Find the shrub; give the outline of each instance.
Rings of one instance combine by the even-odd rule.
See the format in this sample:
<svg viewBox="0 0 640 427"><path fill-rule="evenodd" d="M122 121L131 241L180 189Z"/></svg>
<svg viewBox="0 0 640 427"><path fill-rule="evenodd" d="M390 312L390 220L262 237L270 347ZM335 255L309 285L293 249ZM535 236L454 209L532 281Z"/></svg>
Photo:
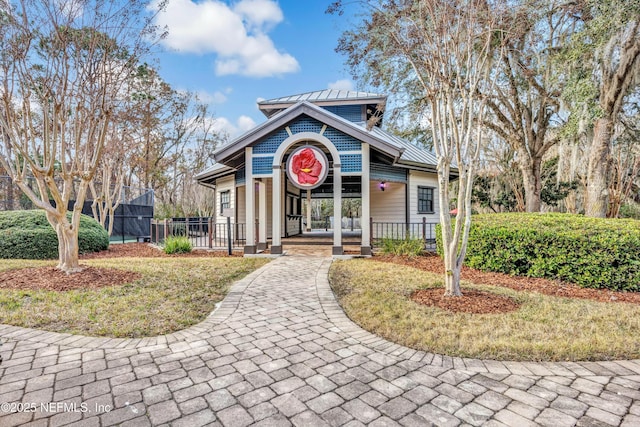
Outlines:
<svg viewBox="0 0 640 427"><path fill-rule="evenodd" d="M8 211L0 212L0 258L9 259L54 259L58 257L58 241L56 233L47 220L43 210L29 210L27 211ZM79 253L86 253L107 250L109 243L109 237L107 231L96 221L87 215L81 215L78 239L79 247ZM67 217L71 220L71 212Z"/></svg>
<svg viewBox="0 0 640 427"><path fill-rule="evenodd" d="M407 238L403 240L384 238L382 242L382 250L384 254L387 254L411 257L421 255L424 250L424 241L419 238Z"/></svg>
<svg viewBox="0 0 640 427"><path fill-rule="evenodd" d="M164 246L164 250L166 254L188 253L192 251L192 245L190 241L187 237L181 236L170 236L166 238Z"/></svg>
<svg viewBox="0 0 640 427"><path fill-rule="evenodd" d="M531 214L509 213L478 215L473 218L465 264L474 268L517 275L565 280L589 288L605 288L615 290L640 291L640 223L634 220L588 218L580 215L562 214ZM438 253L442 253L442 244L438 228Z"/></svg>

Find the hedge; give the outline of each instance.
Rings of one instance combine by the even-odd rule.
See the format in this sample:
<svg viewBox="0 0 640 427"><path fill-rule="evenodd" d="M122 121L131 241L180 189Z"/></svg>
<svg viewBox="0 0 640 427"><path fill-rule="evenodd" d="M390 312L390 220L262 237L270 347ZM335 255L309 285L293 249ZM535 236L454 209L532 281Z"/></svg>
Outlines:
<svg viewBox="0 0 640 427"><path fill-rule="evenodd" d="M539 214L507 213L477 215L473 216L465 265L478 269L517 275L565 280L587 288L604 288L613 290L640 291L640 222L636 220L588 218L580 215L550 213ZM437 233L437 251L443 253L439 227Z"/></svg>
<svg viewBox="0 0 640 427"><path fill-rule="evenodd" d="M58 240L55 232L47 220L43 210L29 210L27 211L6 211L0 212L0 258L7 259L54 259L58 257ZM86 253L107 250L109 243L109 237L107 232L99 223L89 216L82 215L80 220L79 241L79 253ZM67 216L71 219L71 212Z"/></svg>

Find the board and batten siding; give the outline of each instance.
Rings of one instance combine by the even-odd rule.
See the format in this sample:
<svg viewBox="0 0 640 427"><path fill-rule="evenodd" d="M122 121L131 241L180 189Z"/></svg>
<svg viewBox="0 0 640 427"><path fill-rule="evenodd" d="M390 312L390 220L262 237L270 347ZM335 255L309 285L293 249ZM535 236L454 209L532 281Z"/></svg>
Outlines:
<svg viewBox="0 0 640 427"><path fill-rule="evenodd" d="M385 192L379 188L379 181L369 181L370 195L370 214L374 222L406 223L406 212L405 183L386 182Z"/></svg>
<svg viewBox="0 0 640 427"><path fill-rule="evenodd" d="M414 223L420 223L425 218L428 223L435 223L439 222L439 210L438 187L437 174L411 170L408 175L409 183L409 201L410 205L409 212L409 222ZM418 186L430 187L434 188L434 213L430 214L418 213Z"/></svg>
<svg viewBox="0 0 640 427"><path fill-rule="evenodd" d="M238 201L237 206L237 213L236 217L238 223L246 223L246 205L245 201L246 193L246 188L244 184L239 184L236 188ZM267 226L267 238L272 238L272 232L272 179L264 179L266 190ZM259 222L259 190L256 188L255 199L256 218Z"/></svg>
<svg viewBox="0 0 640 427"><path fill-rule="evenodd" d="M222 192L226 191L230 191L230 207L235 209L236 205L236 201L235 180L234 176L228 176L216 180L216 190L215 194L216 200L216 223L221 224L226 224L227 219L221 215L221 196ZM235 223L235 217L232 217L232 222Z"/></svg>

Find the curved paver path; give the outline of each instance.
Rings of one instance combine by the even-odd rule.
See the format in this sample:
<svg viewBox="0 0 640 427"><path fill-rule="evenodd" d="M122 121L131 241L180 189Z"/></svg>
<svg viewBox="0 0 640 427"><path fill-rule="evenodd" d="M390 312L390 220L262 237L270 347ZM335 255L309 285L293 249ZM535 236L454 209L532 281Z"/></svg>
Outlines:
<svg viewBox="0 0 640 427"><path fill-rule="evenodd" d="M3 360L0 370L0 426L29 425L143 426L167 424L176 426L225 425L304 426L349 425L396 426L455 425L570 426L640 425L640 361L572 363L523 363L454 358L415 351L389 342L359 328L344 315L328 286L327 275L331 259L324 257L285 256L277 259L236 283L222 304L205 322L176 334L139 340L101 339L43 332L7 326L0 327ZM6 412L7 404L14 410L18 401L35 410L28 412Z"/></svg>

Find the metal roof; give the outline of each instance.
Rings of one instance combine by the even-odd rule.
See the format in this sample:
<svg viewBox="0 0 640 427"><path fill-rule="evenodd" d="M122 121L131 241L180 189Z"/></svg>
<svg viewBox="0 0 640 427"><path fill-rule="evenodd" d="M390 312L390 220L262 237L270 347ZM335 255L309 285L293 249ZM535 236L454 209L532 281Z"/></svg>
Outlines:
<svg viewBox="0 0 640 427"><path fill-rule="evenodd" d="M203 181L210 178L229 173L237 170L226 165L219 163L215 163L214 165L202 172L196 175L195 178L198 181Z"/></svg>
<svg viewBox="0 0 640 427"><path fill-rule="evenodd" d="M424 148L419 147L410 142L385 131L377 127L373 127L370 132L384 139L389 143L403 149L404 150L399 160L400 163L407 162L427 165L432 166L437 166L437 158L433 153ZM359 125L365 126L364 122Z"/></svg>
<svg viewBox="0 0 640 427"><path fill-rule="evenodd" d="M324 89L326 90L316 91L265 100L258 102L258 106L265 105L295 103L305 101L313 102L324 101L336 101L347 100L351 101L358 100L374 100L386 98L387 96L373 93L354 91L344 90Z"/></svg>

